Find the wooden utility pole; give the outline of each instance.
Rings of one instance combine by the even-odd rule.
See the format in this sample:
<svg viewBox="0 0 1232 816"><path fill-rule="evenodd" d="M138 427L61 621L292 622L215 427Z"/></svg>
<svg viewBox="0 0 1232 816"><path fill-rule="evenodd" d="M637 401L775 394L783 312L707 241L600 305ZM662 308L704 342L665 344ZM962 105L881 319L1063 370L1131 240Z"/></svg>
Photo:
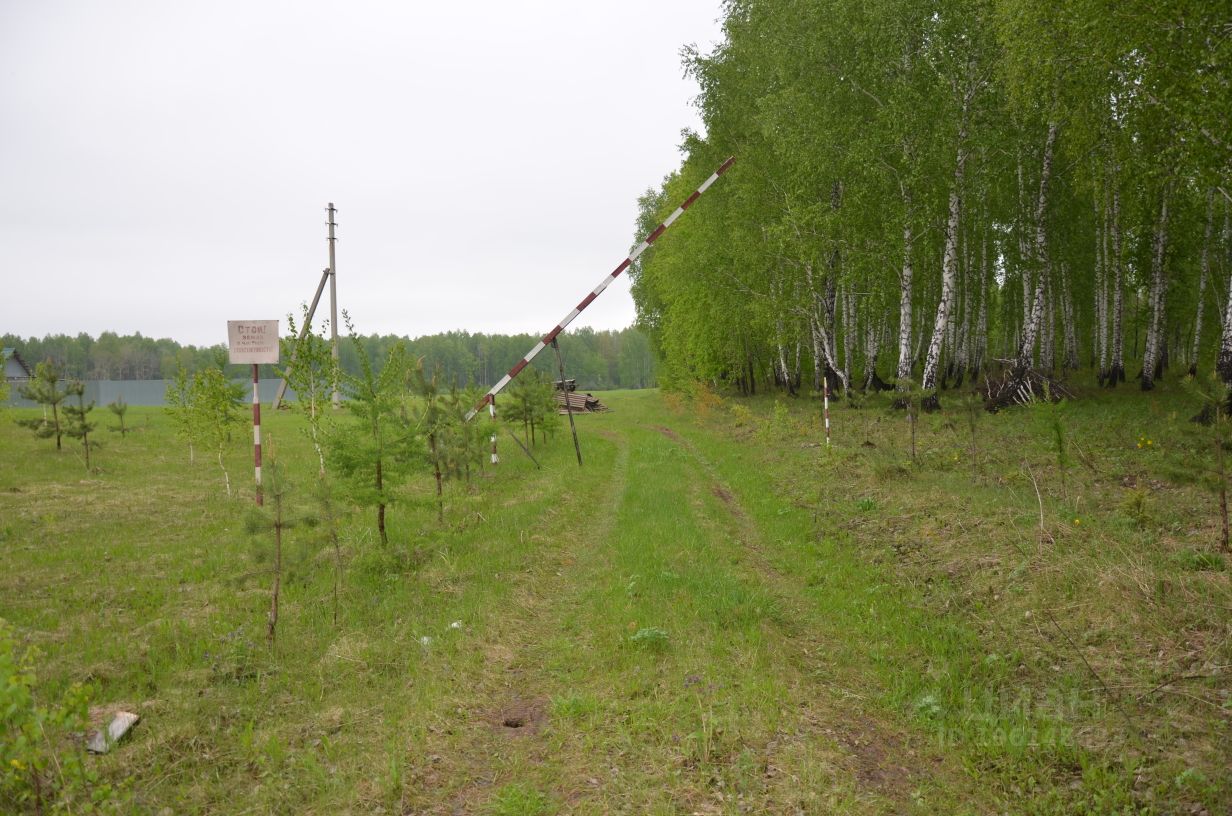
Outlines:
<svg viewBox="0 0 1232 816"><path fill-rule="evenodd" d="M340 407L341 397L338 380L339 349L338 340L338 317L336 283L336 268L335 247L336 241L335 230L336 224L334 218L336 210L331 201L327 207L328 219L328 240L331 320L330 324L331 334L331 355L334 363L335 379L333 385L332 404L334 408Z"/></svg>

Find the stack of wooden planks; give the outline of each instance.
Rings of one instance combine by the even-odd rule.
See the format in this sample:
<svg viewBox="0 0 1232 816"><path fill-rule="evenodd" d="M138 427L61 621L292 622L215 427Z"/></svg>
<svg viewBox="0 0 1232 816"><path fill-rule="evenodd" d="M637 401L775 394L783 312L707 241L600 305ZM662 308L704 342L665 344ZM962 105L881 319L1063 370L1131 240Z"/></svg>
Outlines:
<svg viewBox="0 0 1232 816"><path fill-rule="evenodd" d="M583 394L575 392L567 392L557 391L554 396L559 407L559 413L564 414L570 409L575 413L599 412L609 410L599 400L590 394ZM568 399L568 409L566 405L565 399Z"/></svg>

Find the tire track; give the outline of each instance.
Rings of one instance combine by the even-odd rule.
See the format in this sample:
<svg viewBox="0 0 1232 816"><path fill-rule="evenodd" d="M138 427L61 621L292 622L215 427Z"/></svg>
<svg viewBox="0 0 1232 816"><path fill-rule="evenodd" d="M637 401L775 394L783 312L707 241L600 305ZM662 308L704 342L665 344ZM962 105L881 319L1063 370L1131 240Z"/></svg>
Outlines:
<svg viewBox="0 0 1232 816"><path fill-rule="evenodd" d="M677 445L696 465L706 484L695 491L695 504L700 508L699 517L715 536L730 539L747 559L758 585L777 599L784 613L773 624L782 647L781 654L795 668L794 687L800 699L816 701L816 706L803 706L799 715L806 732L836 741L849 754L848 769L867 792L892 803L896 813L915 809L912 793L941 773L949 786L965 787L961 770L944 767L945 759L925 738L881 717L860 702L862 698L823 680L827 673L825 640L808 634L814 629L804 624L813 614L803 578L785 573L767 558L763 534L730 485L723 479L714 463L691 442L673 429L662 425L653 428ZM706 506L719 508L734 524L725 526Z"/></svg>
<svg viewBox="0 0 1232 816"><path fill-rule="evenodd" d="M551 679L541 673L539 655L544 631L552 630L559 613L552 607L578 579L579 557L575 545L586 538L602 541L610 534L627 482L629 447L626 437L615 432L598 431L615 449L614 463L605 479L597 479L593 460L589 461L587 475L593 480L592 489L581 493L562 485L559 503L546 511L534 537L542 542L537 551L541 559L511 594L511 602L477 647L484 655L482 674L471 680L470 691L452 701L456 716L452 730L434 735L438 741L411 770L414 789L408 798L409 814L468 814L480 812L496 790L520 777L520 770L548 759L543 733L549 718ZM590 493L604 487L606 494L600 501L590 501Z"/></svg>

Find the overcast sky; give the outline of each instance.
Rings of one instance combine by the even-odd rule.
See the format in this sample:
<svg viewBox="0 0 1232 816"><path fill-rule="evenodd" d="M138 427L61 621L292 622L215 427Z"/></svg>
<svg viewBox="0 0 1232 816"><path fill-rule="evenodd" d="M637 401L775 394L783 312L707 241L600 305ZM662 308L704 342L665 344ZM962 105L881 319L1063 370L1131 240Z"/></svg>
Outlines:
<svg viewBox="0 0 1232 816"><path fill-rule="evenodd" d="M226 319L281 318L310 297L327 262L325 204L337 206L339 306L350 311L359 331L419 335L452 329L486 332L545 332L620 261L634 241L637 196L678 165L682 129L701 127L692 102L698 87L682 76L679 49L690 42L708 52L720 37L720 0L473 0L467 3L387 2L60 2L56 0L0 0L0 243L4 264L0 330L19 334L133 332L198 344L225 342ZM627 279L610 287L574 324L619 329L635 318Z"/></svg>

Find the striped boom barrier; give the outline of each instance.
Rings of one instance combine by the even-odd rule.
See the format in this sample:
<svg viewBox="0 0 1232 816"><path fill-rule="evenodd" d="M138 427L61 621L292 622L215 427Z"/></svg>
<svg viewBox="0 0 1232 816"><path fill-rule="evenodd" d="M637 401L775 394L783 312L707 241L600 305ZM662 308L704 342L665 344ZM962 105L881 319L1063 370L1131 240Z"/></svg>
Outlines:
<svg viewBox="0 0 1232 816"><path fill-rule="evenodd" d="M729 158L696 189L693 193L647 236L637 246L612 272L608 273L592 291L527 353L521 360L488 391L480 401L465 417L468 422L498 394L592 302L647 249L712 185L735 163L735 156Z"/></svg>

